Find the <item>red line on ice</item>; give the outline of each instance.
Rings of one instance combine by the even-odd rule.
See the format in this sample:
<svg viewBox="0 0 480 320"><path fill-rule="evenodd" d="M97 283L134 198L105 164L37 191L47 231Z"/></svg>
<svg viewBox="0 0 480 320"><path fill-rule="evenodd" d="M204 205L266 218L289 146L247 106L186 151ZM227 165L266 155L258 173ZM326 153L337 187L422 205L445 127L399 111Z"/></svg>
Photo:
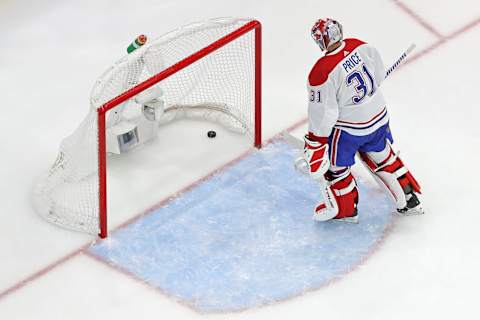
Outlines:
<svg viewBox="0 0 480 320"><path fill-rule="evenodd" d="M18 282L4 291L0 292L0 300L11 294L16 291L28 284L41 277L57 267L63 264L87 249L91 245L89 243L63 257L59 259L33 274L26 278Z"/></svg>
<svg viewBox="0 0 480 320"><path fill-rule="evenodd" d="M398 7L413 19L419 24L432 34L439 39L443 39L445 37L423 18L402 2L398 0L392 0L394 4Z"/></svg>
<svg viewBox="0 0 480 320"><path fill-rule="evenodd" d="M428 47L420 51L413 55L404 62L399 68L400 69L409 64L413 62L427 54L433 51L444 44L445 44L452 40L476 27L480 24L480 16L469 23L447 35L443 38L434 43Z"/></svg>

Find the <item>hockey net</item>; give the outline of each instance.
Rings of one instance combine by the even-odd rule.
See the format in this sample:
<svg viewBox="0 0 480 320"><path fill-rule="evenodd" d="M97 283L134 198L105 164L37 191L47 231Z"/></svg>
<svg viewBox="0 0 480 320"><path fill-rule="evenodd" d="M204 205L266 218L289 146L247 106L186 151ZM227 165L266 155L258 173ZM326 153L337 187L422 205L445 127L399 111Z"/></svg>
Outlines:
<svg viewBox="0 0 480 320"><path fill-rule="evenodd" d="M75 131L61 142L60 149L56 160L46 175L39 180L34 189L34 205L38 213L47 220L62 227L107 237L106 124L109 114L121 108L135 107L135 97L156 87L161 89L165 110L159 125L181 118L198 118L218 122L230 129L247 135L258 148L261 144L260 101L261 24L257 21L248 19L220 18L185 26L161 36L122 58L102 74L93 87L90 99L90 112Z"/></svg>

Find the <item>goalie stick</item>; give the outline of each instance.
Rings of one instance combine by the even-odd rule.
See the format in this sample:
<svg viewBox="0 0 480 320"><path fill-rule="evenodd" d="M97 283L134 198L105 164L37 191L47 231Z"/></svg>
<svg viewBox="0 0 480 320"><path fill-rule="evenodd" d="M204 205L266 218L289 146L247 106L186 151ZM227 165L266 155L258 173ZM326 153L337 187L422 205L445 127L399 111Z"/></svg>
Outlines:
<svg viewBox="0 0 480 320"><path fill-rule="evenodd" d="M414 43L412 43L407 49L407 50L402 53L402 54L393 64L386 72L385 79L395 70L410 53L416 48L416 44Z"/></svg>
<svg viewBox="0 0 480 320"><path fill-rule="evenodd" d="M328 182L324 179L316 179L320 186L320 190L327 210L334 210L334 205L331 201L331 190L329 189ZM416 46L413 42L390 67L390 68L386 70L385 79L389 77L413 50L414 50ZM303 150L304 146L304 141L294 136L289 132L284 132L281 136L286 142L296 149Z"/></svg>

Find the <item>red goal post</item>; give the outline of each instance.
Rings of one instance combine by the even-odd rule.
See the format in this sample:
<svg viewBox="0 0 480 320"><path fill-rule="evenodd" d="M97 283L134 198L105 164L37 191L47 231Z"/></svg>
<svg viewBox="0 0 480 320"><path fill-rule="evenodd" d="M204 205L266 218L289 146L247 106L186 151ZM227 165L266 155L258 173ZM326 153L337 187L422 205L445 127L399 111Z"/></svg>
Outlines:
<svg viewBox="0 0 480 320"><path fill-rule="evenodd" d="M57 159L45 176L36 183L34 190L34 205L38 213L48 221L66 228L98 235L102 238L107 237L107 151L112 140L107 137L107 130L111 130L111 113L121 113L132 104L139 103L136 98L161 86L165 103L165 112L185 108L197 109L210 108L208 112L217 111L228 116L252 139L255 147L260 148L262 143L261 132L261 22L252 19L218 18L184 26L149 42L144 46L121 59L104 73L96 82L91 95L91 111L74 133L62 141Z"/></svg>
<svg viewBox="0 0 480 320"><path fill-rule="evenodd" d="M108 111L173 74L179 71L249 32L255 32L255 122L254 145L257 148L261 148L261 54L262 29L261 24L258 20L252 20L244 25L214 42L148 79L122 94L106 103L101 107L97 109L98 117L98 128L99 146L98 150L99 168L99 180L100 186L99 190L100 208L100 215L99 219L100 227L99 237L106 238L108 233L107 222L107 188L106 155L105 116Z"/></svg>

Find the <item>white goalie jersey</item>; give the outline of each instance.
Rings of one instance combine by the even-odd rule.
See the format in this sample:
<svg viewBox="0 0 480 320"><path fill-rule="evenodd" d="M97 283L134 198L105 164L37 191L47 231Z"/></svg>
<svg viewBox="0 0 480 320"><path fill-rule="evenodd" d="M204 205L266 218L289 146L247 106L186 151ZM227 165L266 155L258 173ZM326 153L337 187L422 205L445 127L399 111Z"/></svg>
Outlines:
<svg viewBox="0 0 480 320"><path fill-rule="evenodd" d="M385 68L382 60L377 50L371 46L357 39L345 39L340 47L320 58L309 73L308 83L309 105L308 109L309 121L309 132L319 137L328 137L334 127L345 131L353 135L362 136L373 132L380 127L388 123L389 119L384 98L379 88L385 77Z"/></svg>

